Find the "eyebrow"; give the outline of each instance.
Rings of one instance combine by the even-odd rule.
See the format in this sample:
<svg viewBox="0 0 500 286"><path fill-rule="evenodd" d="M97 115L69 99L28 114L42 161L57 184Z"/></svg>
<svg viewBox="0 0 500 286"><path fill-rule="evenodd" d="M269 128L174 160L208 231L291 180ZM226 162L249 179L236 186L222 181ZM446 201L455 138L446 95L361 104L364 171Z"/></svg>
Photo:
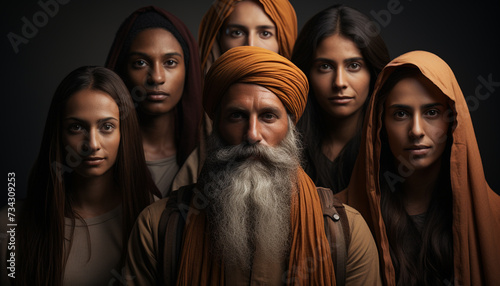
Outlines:
<svg viewBox="0 0 500 286"><path fill-rule="evenodd" d="M247 27L239 24L227 24L225 28L225 29L230 28L236 28L243 29L247 29ZM261 25L256 27L259 29L277 29L273 26L267 25Z"/></svg>
<svg viewBox="0 0 500 286"><path fill-rule="evenodd" d="M128 55L128 57L136 56L147 57L145 58L150 58L151 56L146 53L138 52L130 52ZM180 53L176 52L173 52L169 53L163 54L163 56L177 56L182 57L182 55Z"/></svg>
<svg viewBox="0 0 500 286"><path fill-rule="evenodd" d="M63 120L68 121L72 120L74 121L83 122L87 123L87 121L76 117L68 117ZM114 120L115 121L119 121L119 120L113 117L107 117L98 120L97 123L102 123L102 122Z"/></svg>
<svg viewBox="0 0 500 286"><path fill-rule="evenodd" d="M412 107L407 105L401 104L393 104L389 106L389 108L402 109L413 109ZM441 106L445 106L441 103L431 103L429 104L425 104L421 106L421 108L425 109L433 107Z"/></svg>
<svg viewBox="0 0 500 286"><path fill-rule="evenodd" d="M345 63L347 63L357 61L364 61L364 58L362 57L351 57L353 58L348 58L342 61ZM330 59L324 58L317 58L313 60L315 61L313 62L321 62L334 63L336 62Z"/></svg>

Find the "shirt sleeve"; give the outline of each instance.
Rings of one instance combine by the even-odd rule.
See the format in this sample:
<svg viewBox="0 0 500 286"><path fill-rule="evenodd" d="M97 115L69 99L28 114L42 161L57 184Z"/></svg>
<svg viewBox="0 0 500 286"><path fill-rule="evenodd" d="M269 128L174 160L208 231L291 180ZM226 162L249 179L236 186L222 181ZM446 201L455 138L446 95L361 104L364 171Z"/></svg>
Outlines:
<svg viewBox="0 0 500 286"><path fill-rule="evenodd" d="M348 219L351 235L351 239L348 250L348 255L346 269L346 286L361 285L382 285L380 274L378 251L372 235L365 221L360 213L353 208L346 205L344 205Z"/></svg>
<svg viewBox="0 0 500 286"><path fill-rule="evenodd" d="M131 232L128 244L126 266L125 264L127 285L155 285L158 278L158 262L157 258L158 248L158 226L161 215L166 203L166 199L162 199L149 206L141 212Z"/></svg>

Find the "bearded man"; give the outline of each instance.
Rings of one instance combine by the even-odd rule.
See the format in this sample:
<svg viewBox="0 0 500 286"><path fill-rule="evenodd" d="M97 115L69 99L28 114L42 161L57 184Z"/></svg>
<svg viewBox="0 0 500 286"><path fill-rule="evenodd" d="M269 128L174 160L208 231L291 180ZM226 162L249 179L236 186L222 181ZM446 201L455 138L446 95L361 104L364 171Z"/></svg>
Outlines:
<svg viewBox="0 0 500 286"><path fill-rule="evenodd" d="M345 226L335 230L347 232L346 257L334 255L339 236L332 229L328 231L324 228L340 218L329 212L334 201L320 200L319 191L300 166L300 146L295 126L306 106L308 90L307 78L293 63L276 53L257 47L244 46L231 49L217 59L206 76L203 99L204 109L214 122L214 130L207 143L208 155L197 184L181 188L170 197L156 202L141 213L131 234L126 268L128 285L153 285L158 284L175 285L335 285L338 280L345 285L380 285L378 254L374 241L364 220L357 211L345 205ZM334 268L334 262L345 267L345 277L339 278Z"/></svg>

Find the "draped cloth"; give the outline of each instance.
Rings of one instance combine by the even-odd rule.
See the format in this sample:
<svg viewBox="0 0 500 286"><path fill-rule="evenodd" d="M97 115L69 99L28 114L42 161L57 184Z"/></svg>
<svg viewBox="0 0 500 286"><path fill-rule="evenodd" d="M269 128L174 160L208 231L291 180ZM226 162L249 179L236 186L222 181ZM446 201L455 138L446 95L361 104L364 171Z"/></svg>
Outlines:
<svg viewBox="0 0 500 286"><path fill-rule="evenodd" d="M257 84L266 88L275 94L282 102L296 123L301 116L306 106L308 90L309 90L307 78L300 69L287 59L273 52L259 47L243 46L231 49L225 53L219 58L206 76L203 97L203 106L206 112L212 120L215 118L215 112L228 88L234 83L244 83Z"/></svg>
<svg viewBox="0 0 500 286"><path fill-rule="evenodd" d="M289 112L293 113L298 121L305 107L308 92L307 77L286 58L262 48L252 47L237 47L228 51L216 61L207 75L204 93L204 106L208 114L213 117L216 106L220 104L225 91L232 83L241 82L259 84L269 89L279 97ZM315 185L303 170L297 165L297 180L291 201L290 215L291 231L291 246L287 272L285 277L295 285L335 285L335 276L328 242L325 233L321 204ZM181 252L181 262L178 277L178 285L224 285L224 259L218 259L210 252L210 230L206 218L205 205L200 195L195 195L191 203L187 216L187 222L183 236L184 243ZM203 191L203 185L198 188Z"/></svg>
<svg viewBox="0 0 500 286"><path fill-rule="evenodd" d="M181 165L198 144L200 137L200 126L203 113L201 100L202 92L202 75L200 67L200 63L196 41L187 27L182 21L172 14L158 7L152 6L148 6L139 9L132 13L121 25L117 32L113 43L108 55L105 66L115 71L124 79L127 78L123 70L126 59L126 55L132 40L132 34L135 29L136 20L142 15L146 13L156 13L172 24L167 27L161 27L167 30L172 28L175 29L174 37L180 36L184 42L188 53L184 58L189 58L186 68L186 74L183 94L180 101L177 105L175 114L177 155L177 163Z"/></svg>
<svg viewBox="0 0 500 286"><path fill-rule="evenodd" d="M380 186L379 182L381 143L380 135L382 126L381 120L376 107L379 91L392 72L404 65L415 66L448 97L452 109L455 114L455 127L452 133L453 141L450 158L450 173L452 193L452 223L454 270L454 285L496 285L500 279L500 197L492 191L485 179L479 151L466 101L451 69L442 59L432 53L421 51L413 51L405 54L391 61L384 69L377 80L374 93L371 98L365 119L361 147L348 188L338 195L344 202L355 208L363 215L373 234L378 247L383 281L385 285L396 285L396 275L391 259L388 240L384 223L380 209Z"/></svg>
<svg viewBox="0 0 500 286"><path fill-rule="evenodd" d="M215 0L201 21L199 28L199 36L198 38L201 56L202 70L205 74L212 64L221 54L219 43L217 41L218 34L225 22L232 12L235 5L242 0ZM288 0L258 0L263 8L265 13L269 16L276 26L277 32L277 37L279 48L279 53L290 60L295 41L297 36L297 19L295 11L293 7Z"/></svg>

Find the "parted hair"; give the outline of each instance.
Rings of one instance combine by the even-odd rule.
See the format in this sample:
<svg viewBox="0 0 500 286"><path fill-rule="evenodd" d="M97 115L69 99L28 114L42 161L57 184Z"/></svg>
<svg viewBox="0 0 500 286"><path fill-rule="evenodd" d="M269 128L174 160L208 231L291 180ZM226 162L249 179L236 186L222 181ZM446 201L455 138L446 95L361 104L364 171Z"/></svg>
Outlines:
<svg viewBox="0 0 500 286"><path fill-rule="evenodd" d="M79 91L89 89L103 92L111 96L119 107L120 117L120 142L116 161L113 170L115 183L121 194L123 226L123 246L127 245L128 237L135 220L142 209L152 202L153 195L160 196L146 166L139 128L132 100L126 87L120 77L110 70L102 67L84 66L69 73L59 85L52 99L47 117L40 150L30 174L28 182L27 198L20 214L16 251L19 258L17 278L12 281L18 285L61 285L67 258L70 251L76 219L83 220L80 216L74 212L69 194L71 190L71 169L64 160L67 155L62 139L62 120L67 101L73 95ZM70 237L65 237L65 216L72 220ZM69 239L69 247L65 248L65 239ZM125 253L125 246L122 252L122 260Z"/></svg>
<svg viewBox="0 0 500 286"><path fill-rule="evenodd" d="M298 66L306 75L310 82L310 72L313 62L315 51L324 39L335 34L339 34L351 40L356 44L368 66L370 74L370 86L368 96L363 107L363 117L374 86L377 76L390 59L387 48L381 36L376 31L376 27L370 19L362 13L352 8L342 5L335 5L321 11L310 19L303 27L297 39L292 56L292 62ZM333 168L328 165L322 153L322 143L327 123L322 120L322 110L315 98L313 89L310 88L306 109L297 126L303 138L304 150L304 169L317 185L330 188L335 192L339 192L347 187L357 155L361 138L361 123L357 134L345 146L333 163Z"/></svg>

